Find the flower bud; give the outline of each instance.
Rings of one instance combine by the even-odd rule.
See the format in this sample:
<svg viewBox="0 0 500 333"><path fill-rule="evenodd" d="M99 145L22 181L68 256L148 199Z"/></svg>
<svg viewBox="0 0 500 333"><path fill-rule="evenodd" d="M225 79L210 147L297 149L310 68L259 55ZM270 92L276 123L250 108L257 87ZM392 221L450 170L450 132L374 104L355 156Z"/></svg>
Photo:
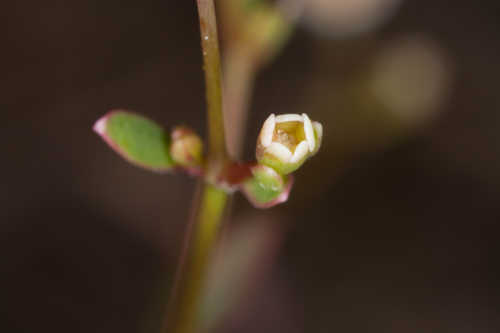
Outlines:
<svg viewBox="0 0 500 333"><path fill-rule="evenodd" d="M284 46L292 34L294 24L286 14L282 7L269 0L221 0L220 7L222 11L221 19L223 19L222 26L227 39L228 49L228 54L235 52L243 56L245 61L249 61L250 65L259 67L270 62Z"/></svg>
<svg viewBox="0 0 500 333"><path fill-rule="evenodd" d="M271 167L281 174L288 174L299 168L305 161L309 157L317 153L320 146L323 132L321 123L316 122L312 122L306 114L286 114L276 116L272 113L264 123L258 139L256 153L258 163Z"/></svg>
<svg viewBox="0 0 500 333"><path fill-rule="evenodd" d="M251 177L242 183L241 190L253 205L258 208L266 208L271 207L280 203L285 202L288 198L292 183L291 177L283 176L277 173L274 169L264 165L256 165L251 168Z"/></svg>
<svg viewBox="0 0 500 333"><path fill-rule="evenodd" d="M172 158L179 166L187 167L200 166L202 162L202 156L203 144L201 139L194 131L187 127L183 126L176 126L172 132L171 137L172 140L170 149Z"/></svg>
<svg viewBox="0 0 500 333"><path fill-rule="evenodd" d="M260 61L264 63L271 61L274 57L284 46L287 40L290 38L293 26L276 7L262 5L255 9L248 18L244 27L245 38L245 42L253 44L253 48L261 57Z"/></svg>

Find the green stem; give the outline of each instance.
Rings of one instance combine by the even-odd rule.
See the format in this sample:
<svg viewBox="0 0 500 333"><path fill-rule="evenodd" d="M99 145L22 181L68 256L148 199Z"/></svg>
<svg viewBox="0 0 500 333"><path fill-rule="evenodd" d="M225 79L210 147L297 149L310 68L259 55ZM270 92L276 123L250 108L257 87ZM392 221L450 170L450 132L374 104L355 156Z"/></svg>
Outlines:
<svg viewBox="0 0 500 333"><path fill-rule="evenodd" d="M207 109L207 119L209 139L208 148L209 146L209 168L211 167L210 163L216 161L223 161L227 159L227 155L225 139L223 112L222 111L223 106L222 102L221 65L218 36L215 9L213 0L197 0L199 17L205 75L206 87Z"/></svg>
<svg viewBox="0 0 500 333"><path fill-rule="evenodd" d="M199 200L195 207L194 223L186 238L187 245L179 266L180 278L177 282L173 295L174 299L169 317L171 322L167 323L167 332L184 333L195 333L198 329L200 299L202 295L206 276L217 241L228 199L228 194L212 184L228 160L225 139L222 92L221 65L215 9L213 0L197 0L201 37L206 86L208 138L208 154L206 168L206 178L202 185L201 196L194 200Z"/></svg>
<svg viewBox="0 0 500 333"><path fill-rule="evenodd" d="M196 218L197 223L194 228L192 237L188 251L183 274L184 278L179 283L180 297L173 310L176 316L172 317L174 322L168 332L183 333L192 333L198 330L200 307L199 309L200 299L203 292L205 279L217 240L228 197L225 192L208 183L204 183L201 195L201 201Z"/></svg>

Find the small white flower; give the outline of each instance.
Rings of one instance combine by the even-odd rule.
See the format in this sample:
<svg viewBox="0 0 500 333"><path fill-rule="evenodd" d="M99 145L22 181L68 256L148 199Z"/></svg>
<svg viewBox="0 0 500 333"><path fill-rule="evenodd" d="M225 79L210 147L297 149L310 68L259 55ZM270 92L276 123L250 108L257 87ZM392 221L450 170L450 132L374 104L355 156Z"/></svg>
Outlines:
<svg viewBox="0 0 500 333"><path fill-rule="evenodd" d="M286 114L276 116L272 113L264 123L258 140L257 149L257 159L263 164L269 165L278 171L285 174L289 173L295 170L310 156L316 153L319 148L322 135L322 125L317 122L312 122L309 117L305 114L300 115L296 114Z"/></svg>

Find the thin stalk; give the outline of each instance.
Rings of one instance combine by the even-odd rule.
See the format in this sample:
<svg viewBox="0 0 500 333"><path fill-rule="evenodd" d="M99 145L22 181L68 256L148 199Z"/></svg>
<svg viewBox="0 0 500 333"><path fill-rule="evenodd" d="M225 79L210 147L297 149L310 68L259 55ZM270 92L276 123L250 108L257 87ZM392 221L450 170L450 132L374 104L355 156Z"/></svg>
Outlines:
<svg viewBox="0 0 500 333"><path fill-rule="evenodd" d="M178 282L179 294L180 298L174 303L176 308L172 308L173 313L171 319L173 320L167 332L184 333L190 333L197 332L198 326L199 310L200 298L202 294L206 275L218 237L220 229L222 217L224 213L228 198L227 194L223 191L208 183L204 183L201 195L201 200L196 217L196 224L190 236L190 245L188 249L185 265L181 276L184 277Z"/></svg>
<svg viewBox="0 0 500 333"><path fill-rule="evenodd" d="M209 138L208 139L208 150L209 168L210 162L219 161L223 161L227 159L227 155L225 139L222 97L222 84L221 63L215 9L213 0L197 0L200 26L201 38L205 75L206 87L207 109L207 121Z"/></svg>
<svg viewBox="0 0 500 333"><path fill-rule="evenodd" d="M179 266L180 277L177 282L173 294L175 298L169 309L171 313L169 314L166 332L185 333L195 333L198 329L198 324L200 299L203 293L204 284L212 255L215 249L228 199L227 193L211 184L221 171L228 159L225 139L222 92L221 65L216 18L215 9L213 0L197 0L206 86L207 114L208 140L208 152L206 168L206 179L201 185L201 195L196 199L194 218L194 222L186 238L187 244Z"/></svg>

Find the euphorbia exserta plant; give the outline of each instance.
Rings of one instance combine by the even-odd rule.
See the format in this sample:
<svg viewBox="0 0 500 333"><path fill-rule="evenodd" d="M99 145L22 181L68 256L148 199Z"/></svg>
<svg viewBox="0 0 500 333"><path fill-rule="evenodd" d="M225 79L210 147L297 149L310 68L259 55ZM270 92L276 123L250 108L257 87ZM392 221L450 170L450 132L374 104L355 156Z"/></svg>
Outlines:
<svg viewBox="0 0 500 333"><path fill-rule="evenodd" d="M181 333L196 332L199 327L198 314L205 274L209 266L211 253L216 246L219 230L229 194L240 190L256 208L267 208L285 202L288 198L293 182L292 172L296 171L306 160L318 152L323 133L321 124L310 119L306 114L272 114L264 121L256 146L256 161L246 162L230 158L225 146L235 140L233 156L239 155L241 139L230 135L227 143L224 127L224 116L235 121L229 125L237 130L236 134L244 137L244 122L247 105L244 105L254 73L274 56L292 31L293 24L273 3L265 0L220 0L221 11L225 16L226 32L230 32L227 51L238 65L225 67L225 73L231 82L224 96L233 103L223 104L221 64L214 1L210 0L197 0L200 25L206 88L208 137L205 142L191 129L185 126L174 127L171 132L146 117L127 110L112 110L95 123L94 129L110 147L132 164L157 173L185 172L200 179L200 191L193 216L193 226L187 238L188 243L182 256L173 293L174 309L170 308L166 331ZM242 85L248 88L231 89L239 79L246 80ZM242 76L241 68L248 72Z"/></svg>
<svg viewBox="0 0 500 333"><path fill-rule="evenodd" d="M311 121L307 115L287 114L275 116L273 113L264 123L258 139L256 151L257 162L228 161L215 178L206 180L229 192L241 190L253 205L259 208L266 208L286 201L291 187L292 178L291 173L299 168L307 159L318 151L322 137L322 127L320 123ZM175 127L170 134L154 121L132 112L121 110L112 110L94 124L94 130L118 153L132 164L156 172L183 171L203 178L205 174L205 159L203 155L203 144L201 138L192 130L184 126Z"/></svg>

